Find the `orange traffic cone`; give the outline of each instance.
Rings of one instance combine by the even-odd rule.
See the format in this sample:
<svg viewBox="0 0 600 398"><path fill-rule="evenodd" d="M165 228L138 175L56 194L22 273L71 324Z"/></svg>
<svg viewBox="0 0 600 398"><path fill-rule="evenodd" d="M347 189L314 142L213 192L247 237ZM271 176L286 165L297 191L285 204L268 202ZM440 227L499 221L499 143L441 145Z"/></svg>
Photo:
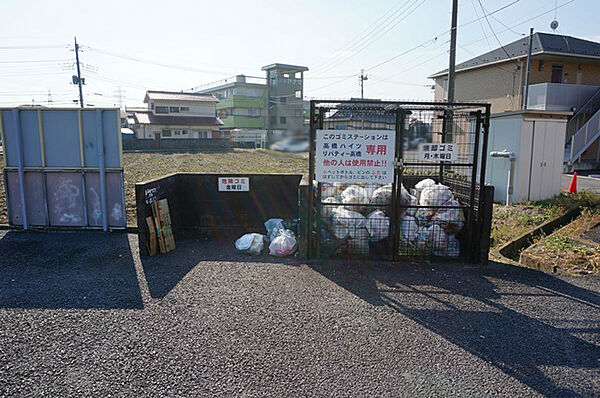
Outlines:
<svg viewBox="0 0 600 398"><path fill-rule="evenodd" d="M577 193L577 172L574 172L568 191L570 193Z"/></svg>

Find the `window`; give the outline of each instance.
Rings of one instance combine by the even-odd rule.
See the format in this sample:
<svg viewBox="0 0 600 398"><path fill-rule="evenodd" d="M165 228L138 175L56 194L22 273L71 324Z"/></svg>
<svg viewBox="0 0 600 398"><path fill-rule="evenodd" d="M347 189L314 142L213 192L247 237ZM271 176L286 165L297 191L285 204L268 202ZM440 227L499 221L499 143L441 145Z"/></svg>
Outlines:
<svg viewBox="0 0 600 398"><path fill-rule="evenodd" d="M188 111L191 109L189 107L180 107L180 110L181 112Z"/></svg>
<svg viewBox="0 0 600 398"><path fill-rule="evenodd" d="M300 90L296 90L294 93L295 98L302 98L302 91Z"/></svg>
<svg viewBox="0 0 600 398"><path fill-rule="evenodd" d="M150 109L153 110L154 108L154 104L152 101L150 104Z"/></svg>
<svg viewBox="0 0 600 398"><path fill-rule="evenodd" d="M296 72L295 74L295 78L298 79L302 79L302 72Z"/></svg>
<svg viewBox="0 0 600 398"><path fill-rule="evenodd" d="M165 106L156 106L155 109L155 113L160 114L168 114L169 112L169 108Z"/></svg>
<svg viewBox="0 0 600 398"><path fill-rule="evenodd" d="M280 118L280 124L286 124L286 117L282 116Z"/></svg>
<svg viewBox="0 0 600 398"><path fill-rule="evenodd" d="M281 96L283 97L280 97L280 103L282 104L286 104L287 102L287 98L285 96Z"/></svg>
<svg viewBox="0 0 600 398"><path fill-rule="evenodd" d="M187 135L188 133L188 131L186 130L182 130L182 135Z"/></svg>
<svg viewBox="0 0 600 398"><path fill-rule="evenodd" d="M178 107L169 107L169 112L172 113L178 113L180 112L180 108Z"/></svg>
<svg viewBox="0 0 600 398"><path fill-rule="evenodd" d="M175 130L174 133L175 136L177 136L181 135L181 131L179 130Z"/></svg>
<svg viewBox="0 0 600 398"><path fill-rule="evenodd" d="M290 74L288 73L284 73L283 76L285 78L290 78Z"/></svg>
<svg viewBox="0 0 600 398"><path fill-rule="evenodd" d="M171 137L171 130L167 129L163 129L162 132L162 136L165 137Z"/></svg>
<svg viewBox="0 0 600 398"><path fill-rule="evenodd" d="M562 65L552 65L551 79L551 83L562 83L563 81L563 69Z"/></svg>
<svg viewBox="0 0 600 398"><path fill-rule="evenodd" d="M199 138L204 139L211 139L212 137L212 132L210 131L200 131L202 132L198 132Z"/></svg>

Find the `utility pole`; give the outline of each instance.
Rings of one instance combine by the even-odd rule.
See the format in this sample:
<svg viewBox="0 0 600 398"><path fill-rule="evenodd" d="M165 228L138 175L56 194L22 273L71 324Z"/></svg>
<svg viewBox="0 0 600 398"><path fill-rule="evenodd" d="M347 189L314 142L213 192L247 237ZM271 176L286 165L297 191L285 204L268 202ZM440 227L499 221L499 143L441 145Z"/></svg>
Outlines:
<svg viewBox="0 0 600 398"><path fill-rule="evenodd" d="M364 81L367 80L368 80L368 76L364 74L364 69L361 69L361 73L359 79L360 86L361 90L361 99L365 98L364 97Z"/></svg>
<svg viewBox="0 0 600 398"><path fill-rule="evenodd" d="M457 38L457 34L458 0L452 0L452 15L451 20L450 43L450 54L449 61L448 80L448 84L447 101L450 103L454 102L455 86L456 45Z"/></svg>
<svg viewBox="0 0 600 398"><path fill-rule="evenodd" d="M76 79L74 76L74 84L75 82L78 84L79 92L79 100L81 108L85 107L84 106L82 90L82 83L84 83L84 81L82 81L80 67L79 57L78 55L79 51L79 47L77 42L76 37L74 38L75 48L76 61L77 69L77 74Z"/></svg>
<svg viewBox="0 0 600 398"><path fill-rule="evenodd" d="M529 42L528 47L528 53L527 57L525 82L523 91L522 105L522 109L525 110L527 109L528 101L528 96L530 76L530 67L531 63L532 51L533 33L534 29L530 28Z"/></svg>

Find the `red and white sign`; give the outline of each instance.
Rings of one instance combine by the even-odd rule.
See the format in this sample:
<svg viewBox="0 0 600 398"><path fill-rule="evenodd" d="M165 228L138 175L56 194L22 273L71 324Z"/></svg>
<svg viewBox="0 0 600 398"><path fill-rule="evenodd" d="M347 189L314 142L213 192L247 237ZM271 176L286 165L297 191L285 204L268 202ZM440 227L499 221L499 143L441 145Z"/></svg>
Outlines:
<svg viewBox="0 0 600 398"><path fill-rule="evenodd" d="M218 191L237 192L249 192L249 177L219 177L218 182Z"/></svg>
<svg viewBox="0 0 600 398"><path fill-rule="evenodd" d="M316 162L315 169L317 182L356 182L384 184L393 182L394 168L395 132L384 130L316 130Z"/></svg>

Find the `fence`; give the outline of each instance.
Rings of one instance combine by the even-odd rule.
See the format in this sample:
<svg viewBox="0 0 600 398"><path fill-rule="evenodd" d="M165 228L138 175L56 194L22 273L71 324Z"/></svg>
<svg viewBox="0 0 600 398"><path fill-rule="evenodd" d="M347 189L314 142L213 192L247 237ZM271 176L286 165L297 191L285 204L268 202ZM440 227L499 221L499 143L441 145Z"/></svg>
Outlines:
<svg viewBox="0 0 600 398"><path fill-rule="evenodd" d="M122 228L126 227L119 109L98 109L49 108L37 109L20 107L0 109L0 132L5 151L4 156L5 163L4 174L9 223L27 229L31 227L65 227L88 228Z"/></svg>
<svg viewBox="0 0 600 398"><path fill-rule="evenodd" d="M484 189L485 158L481 153L486 153L490 106L486 104L401 102L361 100L345 101L312 101L311 106L311 141L307 224L304 229L308 235L308 257L347 256L367 256L397 260L404 258L455 257L475 262L486 256L489 244L480 240L481 235L489 237L491 210L490 188ZM368 120L373 112L392 114L395 124L382 124L380 129L337 126L334 130L323 130L329 118L334 119L339 109L348 109L348 104L352 105L355 118ZM421 143L418 150L407 149L408 136L418 132L432 141Z"/></svg>

